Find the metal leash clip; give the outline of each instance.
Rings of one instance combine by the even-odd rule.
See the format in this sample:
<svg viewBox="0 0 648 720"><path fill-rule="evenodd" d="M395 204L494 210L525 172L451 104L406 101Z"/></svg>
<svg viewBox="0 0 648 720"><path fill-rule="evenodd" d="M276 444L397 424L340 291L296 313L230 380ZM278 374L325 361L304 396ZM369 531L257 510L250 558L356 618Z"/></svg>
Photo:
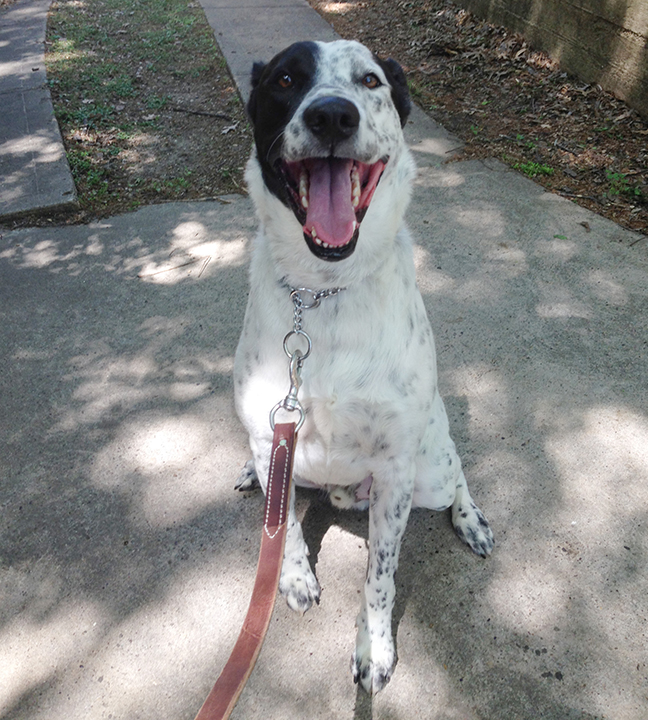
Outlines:
<svg viewBox="0 0 648 720"><path fill-rule="evenodd" d="M290 361L290 389L288 395L274 406L270 412L270 425L273 431L275 427L275 417L280 408L290 412L296 411L300 413L300 417L296 425L296 432L300 429L305 419L305 411L299 401L297 396L302 383L301 372L304 360L310 355L312 348L312 342L310 337L302 328L302 314L304 310L318 307L322 299L336 295L346 288L334 288L316 292L307 288L291 289L290 296L294 305L293 330L287 333L283 341L283 348ZM307 346L304 352L297 348L291 351L289 347L290 339L299 337L305 339ZM310 295L310 301L305 303L302 294Z"/></svg>
<svg viewBox="0 0 648 720"><path fill-rule="evenodd" d="M307 338L308 344L308 349L306 354L304 355L298 350L291 354L287 350L286 342L293 332L289 333L284 340L284 347L290 359L290 389L286 397L275 405L270 413L270 426L274 432L275 427L275 417L277 412L281 409L291 412L295 411L299 412L300 416L296 424L296 432L300 429L303 424L305 417L305 412L297 396L302 383L301 372L303 361L310 353L311 343L309 336L301 330L300 334Z"/></svg>

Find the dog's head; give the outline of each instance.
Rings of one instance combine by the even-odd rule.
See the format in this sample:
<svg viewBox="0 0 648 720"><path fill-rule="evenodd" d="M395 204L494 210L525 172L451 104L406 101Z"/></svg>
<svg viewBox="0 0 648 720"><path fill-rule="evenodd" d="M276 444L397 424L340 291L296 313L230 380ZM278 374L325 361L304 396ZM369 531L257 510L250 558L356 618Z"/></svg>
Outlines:
<svg viewBox="0 0 648 720"><path fill-rule="evenodd" d="M293 213L301 228L309 250L318 258L330 261L342 260L352 254L358 240L360 228L383 173L403 150L402 128L411 109L404 72L394 60L381 60L358 42L337 41L330 43L303 42L292 45L267 63L254 65L248 111L254 130L256 157L266 189Z"/></svg>

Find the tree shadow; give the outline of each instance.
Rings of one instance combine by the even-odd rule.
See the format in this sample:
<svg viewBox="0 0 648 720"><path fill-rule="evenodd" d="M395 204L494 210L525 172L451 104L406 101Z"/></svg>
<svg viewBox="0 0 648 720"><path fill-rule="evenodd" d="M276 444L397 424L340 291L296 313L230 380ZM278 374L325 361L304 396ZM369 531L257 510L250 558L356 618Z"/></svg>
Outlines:
<svg viewBox="0 0 648 720"><path fill-rule="evenodd" d="M422 243L415 250L419 279L437 337L441 388L473 495L494 526L497 546L485 563L465 549L453 535L447 515L414 510L403 542L394 616L400 660L389 688L372 700L356 692L347 669L365 561L366 515L335 511L312 492L298 495L307 540L325 586L321 604L300 620L278 603L264 650L233 717L447 718L548 718L641 717L646 661L641 639L646 608L646 482L646 386L640 351L646 344L645 264L617 227L551 196L516 176L468 163L448 167L458 182L429 187L441 169L429 168L424 199L416 202L411 222ZM233 198L231 205L168 205L84 227L13 231L0 245L0 352L2 552L2 667L12 668L1 711L4 720L110 713L115 717L193 717L233 645L253 582L262 498L232 491L237 472L248 456L246 437L232 415L231 362L246 303L246 241L255 225L248 200ZM578 224L587 217L591 234Z"/></svg>

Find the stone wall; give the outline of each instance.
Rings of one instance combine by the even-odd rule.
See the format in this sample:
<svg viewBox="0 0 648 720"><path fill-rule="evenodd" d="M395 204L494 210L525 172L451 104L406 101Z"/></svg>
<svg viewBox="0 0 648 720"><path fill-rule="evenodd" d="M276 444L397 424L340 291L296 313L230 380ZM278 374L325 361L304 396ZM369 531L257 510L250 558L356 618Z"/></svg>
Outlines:
<svg viewBox="0 0 648 720"><path fill-rule="evenodd" d="M648 119L648 0L454 0L458 5L495 24L502 25L513 31L521 33L533 47L544 50L567 71L589 83L597 83L638 110L644 117Z"/></svg>

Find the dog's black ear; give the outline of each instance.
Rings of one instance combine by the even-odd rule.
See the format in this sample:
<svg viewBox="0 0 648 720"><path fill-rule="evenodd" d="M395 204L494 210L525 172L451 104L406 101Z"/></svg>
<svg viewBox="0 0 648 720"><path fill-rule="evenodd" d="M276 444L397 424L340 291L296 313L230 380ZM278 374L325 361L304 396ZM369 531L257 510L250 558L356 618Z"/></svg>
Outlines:
<svg viewBox="0 0 648 720"><path fill-rule="evenodd" d="M247 113L253 123L254 121L256 110L256 90L260 82L263 72L266 68L266 64L262 62L254 62L251 74L251 81L252 91L247 106Z"/></svg>
<svg viewBox="0 0 648 720"><path fill-rule="evenodd" d="M378 60L390 83L391 89L392 99L399 115L402 127L404 127L411 110L411 102L405 74L399 63L391 58L385 60Z"/></svg>
<svg viewBox="0 0 648 720"><path fill-rule="evenodd" d="M263 72L266 66L266 63L260 62L254 62L252 69L251 76L251 80L252 88L256 88L260 81Z"/></svg>

